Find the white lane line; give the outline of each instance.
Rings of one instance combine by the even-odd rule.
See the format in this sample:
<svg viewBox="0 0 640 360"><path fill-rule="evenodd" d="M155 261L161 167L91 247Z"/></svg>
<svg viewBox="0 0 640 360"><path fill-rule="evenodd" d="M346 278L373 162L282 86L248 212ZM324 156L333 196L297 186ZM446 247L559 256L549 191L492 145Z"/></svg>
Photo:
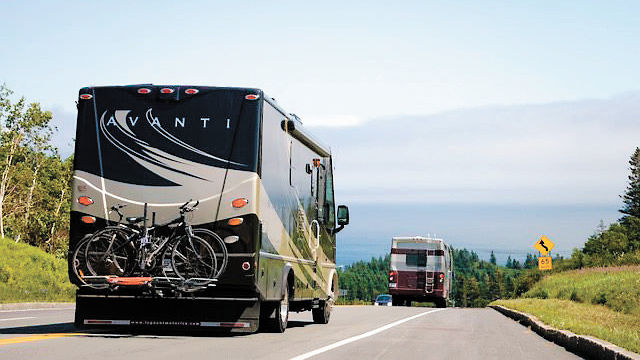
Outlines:
<svg viewBox="0 0 640 360"><path fill-rule="evenodd" d="M44 308L28 309L24 309L4 310L0 310L0 313L14 312L18 312L37 311L45 311L64 310L72 310L76 308L71 307L69 308Z"/></svg>
<svg viewBox="0 0 640 360"><path fill-rule="evenodd" d="M319 354L336 348L362 339L379 333L401 324L419 317L446 309L433 309L435 310L428 311L403 319L394 322L383 326L365 333L342 340L334 343L300 355L292 358L289 360L304 360Z"/></svg>
<svg viewBox="0 0 640 360"><path fill-rule="evenodd" d="M37 317L18 317L16 318L12 318L0 319L0 321L7 321L18 320L29 319L33 319Z"/></svg>

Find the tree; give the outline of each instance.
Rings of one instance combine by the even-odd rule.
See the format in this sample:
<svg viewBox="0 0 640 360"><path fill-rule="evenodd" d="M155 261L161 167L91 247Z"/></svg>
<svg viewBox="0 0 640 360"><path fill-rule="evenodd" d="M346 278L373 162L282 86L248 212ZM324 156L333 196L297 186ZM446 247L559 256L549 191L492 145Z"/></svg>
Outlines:
<svg viewBox="0 0 640 360"><path fill-rule="evenodd" d="M640 218L640 148L637 147L629 161L631 173L628 178L629 182L625 194L621 196L623 200L624 205L619 211L625 215Z"/></svg>
<svg viewBox="0 0 640 360"><path fill-rule="evenodd" d="M506 268L511 269L513 268L513 261L510 256L511 255L509 255L506 262L505 266Z"/></svg>
<svg viewBox="0 0 640 360"><path fill-rule="evenodd" d="M493 250L492 249L490 256L490 262L491 264L496 265L496 257Z"/></svg>
<svg viewBox="0 0 640 360"><path fill-rule="evenodd" d="M38 103L32 103L27 106L25 98L21 98L14 104L10 99L12 92L3 85L0 88L0 126L1 130L0 139L0 153L2 157L0 167L0 236L4 237L6 228L6 212L9 198L16 189L22 189L21 184L15 182L17 174L23 178L29 174L24 164L31 162L26 158L33 156L32 160L37 159L48 142L52 131L50 123L51 113L47 111L43 111ZM41 162L36 160L32 171L31 182L26 182L33 185L25 195L26 203L16 202L17 208L9 208L10 215L17 215L21 209L27 223L29 220L29 214L33 193L37 184L35 183ZM17 166L16 160L21 160L21 166Z"/></svg>

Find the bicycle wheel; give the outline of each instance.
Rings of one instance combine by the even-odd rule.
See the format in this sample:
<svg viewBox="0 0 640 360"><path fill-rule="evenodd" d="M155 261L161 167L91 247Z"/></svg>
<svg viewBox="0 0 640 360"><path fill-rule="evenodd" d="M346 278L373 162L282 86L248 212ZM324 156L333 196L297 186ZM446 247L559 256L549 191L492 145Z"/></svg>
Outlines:
<svg viewBox="0 0 640 360"><path fill-rule="evenodd" d="M93 234L89 240L85 250L86 266L92 276L129 276L132 272L134 267L137 251L131 239L136 235L132 231L124 229L120 227L107 227Z"/></svg>
<svg viewBox="0 0 640 360"><path fill-rule="evenodd" d="M171 255L171 260L174 271L177 276L183 279L197 278L206 279L212 279L215 274L217 266L217 260L216 255L212 247L203 239L197 236L182 236L175 241Z"/></svg>
<svg viewBox="0 0 640 360"><path fill-rule="evenodd" d="M228 261L228 252L227 247L222 238L214 232L210 230L206 229L198 228L194 228L193 233L197 236L202 238L208 242L213 249L216 256L217 261L217 265L216 272L213 278L219 278L223 274L226 269Z"/></svg>
<svg viewBox="0 0 640 360"><path fill-rule="evenodd" d="M76 246L73 252L70 263L71 263L74 276L76 281L82 284L86 284L87 283L83 280L84 276L91 274L87 268L86 259L86 246L90 240L90 236L85 236Z"/></svg>

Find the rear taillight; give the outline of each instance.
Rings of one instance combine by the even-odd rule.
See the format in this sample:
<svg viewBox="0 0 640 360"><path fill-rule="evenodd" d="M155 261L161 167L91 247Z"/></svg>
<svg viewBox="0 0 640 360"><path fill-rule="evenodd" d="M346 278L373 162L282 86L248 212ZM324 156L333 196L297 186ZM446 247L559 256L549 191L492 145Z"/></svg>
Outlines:
<svg viewBox="0 0 640 360"><path fill-rule="evenodd" d="M389 274L389 287L397 287L398 272L396 271L390 271Z"/></svg>

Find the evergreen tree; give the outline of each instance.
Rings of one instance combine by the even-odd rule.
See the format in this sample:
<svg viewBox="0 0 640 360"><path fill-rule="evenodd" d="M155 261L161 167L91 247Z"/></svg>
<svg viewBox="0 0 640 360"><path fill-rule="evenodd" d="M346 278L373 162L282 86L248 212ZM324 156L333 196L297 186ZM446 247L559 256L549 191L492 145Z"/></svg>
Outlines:
<svg viewBox="0 0 640 360"><path fill-rule="evenodd" d="M496 265L496 258L493 250L492 249L490 256L490 263L494 265Z"/></svg>
<svg viewBox="0 0 640 360"><path fill-rule="evenodd" d="M636 149L629 161L631 173L628 178L629 182L625 194L621 196L623 200L624 205L619 211L625 215L640 218L640 148L636 148Z"/></svg>

